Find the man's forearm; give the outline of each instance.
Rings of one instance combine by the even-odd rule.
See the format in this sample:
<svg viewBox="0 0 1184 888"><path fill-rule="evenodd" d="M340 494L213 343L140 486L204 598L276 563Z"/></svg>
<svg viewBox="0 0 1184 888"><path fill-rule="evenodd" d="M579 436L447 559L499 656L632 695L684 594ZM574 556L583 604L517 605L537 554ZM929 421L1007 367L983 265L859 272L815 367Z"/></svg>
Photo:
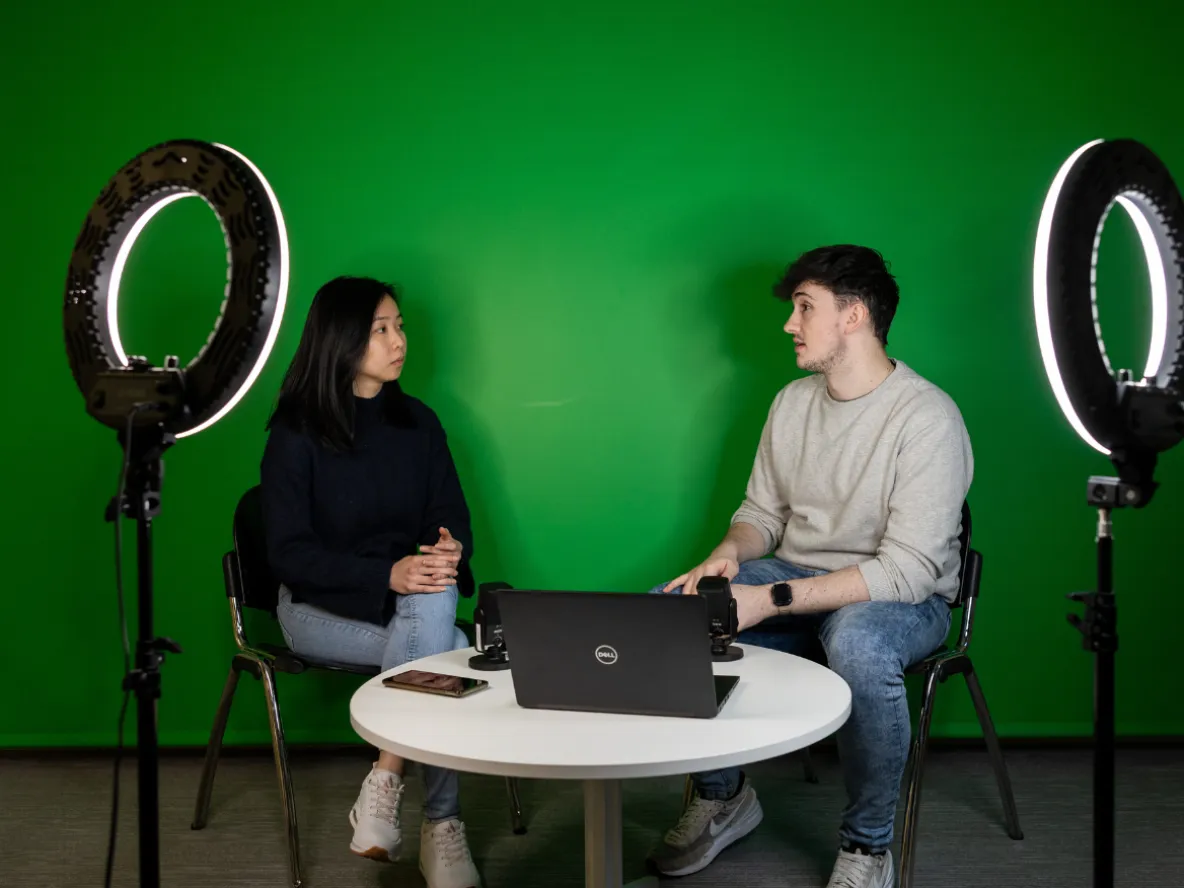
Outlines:
<svg viewBox="0 0 1184 888"><path fill-rule="evenodd" d="M764 536L758 529L745 522L739 522L731 526L725 537L712 553L711 558L729 558L740 564L763 557L767 552Z"/></svg>
<svg viewBox="0 0 1184 888"><path fill-rule="evenodd" d="M869 593L861 572L857 566L851 566L828 574L788 581L792 592L792 602L789 608L789 613L800 614L833 611L850 604L869 600ZM737 600L739 627L742 631L778 614L778 610L773 602L770 584L755 586L733 586L733 593Z"/></svg>

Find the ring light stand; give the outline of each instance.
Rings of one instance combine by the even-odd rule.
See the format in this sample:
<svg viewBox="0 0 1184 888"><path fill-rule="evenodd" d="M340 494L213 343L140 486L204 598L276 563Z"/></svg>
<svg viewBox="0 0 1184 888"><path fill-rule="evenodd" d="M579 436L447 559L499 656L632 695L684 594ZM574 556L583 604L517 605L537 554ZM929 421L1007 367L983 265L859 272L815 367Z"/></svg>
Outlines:
<svg viewBox="0 0 1184 888"><path fill-rule="evenodd" d="M1118 649L1117 608L1112 579L1112 510L1128 506L1140 509L1149 503L1157 487L1153 477L1158 454L1176 445L1184 436L1184 202L1168 170L1152 152L1137 141L1096 141L1081 146L1061 166L1046 196L1038 229L1034 266L1034 306L1037 331L1046 374L1060 408L1075 431L1090 447L1109 457L1119 475L1088 478L1086 504L1097 508L1097 590L1071 593L1068 598L1085 604L1085 617L1070 613L1069 620L1082 634L1085 649L1095 653L1094 888L1114 885L1114 751L1115 717L1114 657ZM1096 271L1098 246L1106 217L1116 204L1128 213L1139 235L1149 272L1153 310L1151 344L1142 377L1111 368L1096 320Z"/></svg>
<svg viewBox="0 0 1184 888"><path fill-rule="evenodd" d="M155 637L153 627L153 591L152 520L160 511L163 453L178 440L210 427L233 408L261 372L277 336L286 299L289 269L287 237L278 200L264 176L247 158L227 146L190 140L164 142L139 154L114 175L92 205L74 247L67 276L63 316L66 350L72 373L91 417L117 430L125 461L120 490L106 508L106 520L134 519L137 527L138 631L134 669L124 678L123 689L136 694L140 878L144 888L159 886L158 759L156 702L161 695L160 666L166 653L181 653L172 639ZM118 303L123 272L135 241L149 221L170 202L196 195L210 206L221 224L229 256L228 282L221 313L208 340L190 364L183 368L172 355L159 367L124 352L118 328Z"/></svg>

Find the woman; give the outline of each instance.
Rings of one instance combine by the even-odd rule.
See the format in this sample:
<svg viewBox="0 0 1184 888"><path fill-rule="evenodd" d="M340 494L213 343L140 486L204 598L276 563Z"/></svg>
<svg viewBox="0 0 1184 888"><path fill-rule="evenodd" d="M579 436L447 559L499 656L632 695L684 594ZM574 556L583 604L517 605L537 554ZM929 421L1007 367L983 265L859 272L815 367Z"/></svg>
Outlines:
<svg viewBox="0 0 1184 888"><path fill-rule="evenodd" d="M294 358L283 382L262 463L261 480L269 560L282 584L277 615L288 645L296 652L340 662L393 668L414 659L469 646L454 624L458 593L472 595L470 516L441 424L432 409L402 392L399 384L408 345L393 286L368 278L340 277L324 285L315 296ZM425 802L419 864L429 888L477 888L480 884L460 819L457 772L424 766ZM400 805L403 793L404 761L381 751L348 817L354 829L351 851L384 862L396 859L401 846Z"/></svg>

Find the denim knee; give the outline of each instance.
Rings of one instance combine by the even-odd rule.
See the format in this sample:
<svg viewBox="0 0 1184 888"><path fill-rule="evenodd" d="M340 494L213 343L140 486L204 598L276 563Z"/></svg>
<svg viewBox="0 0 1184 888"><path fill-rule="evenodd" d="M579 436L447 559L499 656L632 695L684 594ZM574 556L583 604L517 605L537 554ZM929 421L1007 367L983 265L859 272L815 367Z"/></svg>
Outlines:
<svg viewBox="0 0 1184 888"><path fill-rule="evenodd" d="M823 641L828 666L848 683L855 698L874 688L882 688L894 681L902 671L899 652L884 644L874 633L862 631L858 625L839 628Z"/></svg>

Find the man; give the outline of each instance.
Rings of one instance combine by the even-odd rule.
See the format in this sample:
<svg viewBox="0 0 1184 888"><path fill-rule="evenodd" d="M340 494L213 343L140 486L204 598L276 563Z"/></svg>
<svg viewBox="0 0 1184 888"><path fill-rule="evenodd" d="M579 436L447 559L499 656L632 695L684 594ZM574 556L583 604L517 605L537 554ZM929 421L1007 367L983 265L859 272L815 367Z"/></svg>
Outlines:
<svg viewBox="0 0 1184 888"><path fill-rule="evenodd" d="M911 728L902 674L909 665L926 657L944 641L951 623L948 602L957 595L961 508L972 479L974 457L960 411L944 392L886 353L887 335L899 301L899 288L878 252L857 245L816 248L795 260L773 292L794 307L784 328L793 338L798 368L814 374L788 384L775 397L761 436L745 498L723 540L701 564L654 591L694 594L702 576L728 576L736 599L742 642L799 652L820 641L829 667L845 679L852 690L852 714L836 736L848 799L839 830L840 848L828 888L889 888L895 883L890 846ZM697 791L691 804L651 854L651 864L664 875L687 875L707 867L722 850L757 827L763 815L754 788L739 768L691 775Z"/></svg>

